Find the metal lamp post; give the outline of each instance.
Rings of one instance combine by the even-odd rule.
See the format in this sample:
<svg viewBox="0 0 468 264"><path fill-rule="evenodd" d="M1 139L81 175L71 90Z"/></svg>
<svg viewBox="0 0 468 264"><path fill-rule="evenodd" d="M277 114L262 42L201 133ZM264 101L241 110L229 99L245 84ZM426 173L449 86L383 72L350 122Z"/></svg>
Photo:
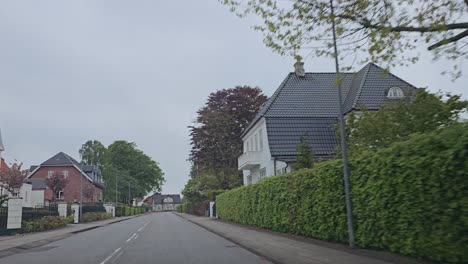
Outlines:
<svg viewBox="0 0 468 264"><path fill-rule="evenodd" d="M348 233L348 241L350 247L354 247L354 233L352 211L352 207L350 190L349 175L348 161L347 148L345 137L345 126L343 109L342 105L341 88L341 84L342 80L339 68L338 47L337 49L336 33L334 11L333 0L330 0L330 7L332 20L332 24L333 42L335 58L335 64L337 79L338 105L341 146L343 165L344 183L346 206L347 219Z"/></svg>
<svg viewBox="0 0 468 264"><path fill-rule="evenodd" d="M82 220L82 206L83 198L82 200L83 192L83 174L82 176L83 170L83 166L81 162L80 164L80 201L79 212L80 220Z"/></svg>

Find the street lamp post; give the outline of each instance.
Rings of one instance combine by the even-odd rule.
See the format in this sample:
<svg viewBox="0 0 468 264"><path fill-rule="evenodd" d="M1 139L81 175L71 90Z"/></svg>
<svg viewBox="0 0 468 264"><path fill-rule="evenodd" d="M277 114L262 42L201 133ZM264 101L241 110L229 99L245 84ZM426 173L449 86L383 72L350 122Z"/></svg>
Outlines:
<svg viewBox="0 0 468 264"><path fill-rule="evenodd" d="M79 216L80 218L78 219L82 220L82 204L83 188L83 174L82 176L83 170L83 166L81 162L80 165L80 199Z"/></svg>
<svg viewBox="0 0 468 264"><path fill-rule="evenodd" d="M115 180L116 178L115 191L115 205L117 206L118 199L118 195L117 191L118 187L118 176L116 173Z"/></svg>
<svg viewBox="0 0 468 264"><path fill-rule="evenodd" d="M350 247L354 247L354 233L352 211L352 207L350 190L349 175L348 161L347 148L345 137L345 129L344 116L342 104L341 89L341 84L342 80L339 68L338 47L337 49L336 33L334 11L333 0L330 0L330 6L332 21L332 25L333 41L335 60L335 64L337 79L338 105L341 146L343 165L344 182L345 196L347 217L348 235L348 241Z"/></svg>

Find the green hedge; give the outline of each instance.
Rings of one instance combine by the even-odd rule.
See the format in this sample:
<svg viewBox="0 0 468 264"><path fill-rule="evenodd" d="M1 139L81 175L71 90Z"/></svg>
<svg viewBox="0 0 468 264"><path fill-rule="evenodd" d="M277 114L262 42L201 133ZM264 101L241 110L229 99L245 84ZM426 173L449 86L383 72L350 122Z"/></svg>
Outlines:
<svg viewBox="0 0 468 264"><path fill-rule="evenodd" d="M112 218L112 213L100 212L89 212L83 214L83 222L88 222L102 220L108 219Z"/></svg>
<svg viewBox="0 0 468 264"><path fill-rule="evenodd" d="M49 230L64 227L69 223L71 223L71 219L58 216L46 216L39 219L31 221L23 221L22 224L22 230L24 233L37 232Z"/></svg>
<svg viewBox="0 0 468 264"><path fill-rule="evenodd" d="M379 151L366 153L350 161L353 209L356 243L359 247L389 250L406 255L453 263L468 263L468 124L461 124L432 133L415 135L409 140ZM317 164L315 168L310 170L302 170L276 177L267 178L259 183L225 192L217 197L217 212L219 217L241 223L330 241L347 242L347 234L341 162L335 160Z"/></svg>
<svg viewBox="0 0 468 264"><path fill-rule="evenodd" d="M147 209L148 208L141 206L136 207L123 205L118 205L117 207L116 205L115 211L116 217L125 216L130 216L140 214L146 213Z"/></svg>

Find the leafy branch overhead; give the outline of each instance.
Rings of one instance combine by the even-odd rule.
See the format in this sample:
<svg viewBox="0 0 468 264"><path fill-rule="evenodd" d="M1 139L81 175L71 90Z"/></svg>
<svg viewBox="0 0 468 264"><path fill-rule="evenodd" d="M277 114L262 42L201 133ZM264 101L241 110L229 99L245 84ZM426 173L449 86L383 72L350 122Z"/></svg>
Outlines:
<svg viewBox="0 0 468 264"><path fill-rule="evenodd" d="M330 28L331 20L335 19L337 27L338 43L343 59L360 55L365 55L365 61L371 61L389 66L404 65L416 62L421 55L415 49L419 47L423 47L432 52L435 58L443 57L454 61L454 77L459 77L461 73L458 64L468 57L468 0L434 0L430 1L422 0L308 0L279 1L271 0L250 0L246 1L232 0L219 0L224 4L229 6L231 10L241 16L252 14L259 16L263 22L254 28L264 33L264 44L283 55L294 55L302 51L310 49L317 56L333 56ZM334 4L334 17L330 11L330 3Z"/></svg>

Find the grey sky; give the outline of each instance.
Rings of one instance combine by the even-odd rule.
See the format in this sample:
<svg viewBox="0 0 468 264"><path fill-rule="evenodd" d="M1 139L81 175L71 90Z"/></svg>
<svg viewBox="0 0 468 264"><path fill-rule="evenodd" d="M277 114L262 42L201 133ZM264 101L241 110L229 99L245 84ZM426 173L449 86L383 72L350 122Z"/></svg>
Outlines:
<svg viewBox="0 0 468 264"><path fill-rule="evenodd" d="M2 1L0 12L0 124L6 149L4 155L9 163L15 159L28 165L40 163L59 151L63 151L77 158L80 145L89 139L97 139L107 145L118 139L132 141L159 163L166 175L166 183L162 190L167 193L179 193L188 179L189 165L187 159L190 147L187 127L195 117L196 110L201 107L210 92L239 85L260 86L270 96L292 67L293 60L273 53L263 45L261 35L250 28L252 21L239 19L216 1L155 1L151 0L131 1L25 1ZM465 76L452 83L448 76L441 76L440 72L448 68L446 61L432 63L429 54L422 52L428 58L411 67L393 69L393 73L417 86L461 94L468 80ZM308 58L305 63L306 71L333 71L333 63L328 59Z"/></svg>

